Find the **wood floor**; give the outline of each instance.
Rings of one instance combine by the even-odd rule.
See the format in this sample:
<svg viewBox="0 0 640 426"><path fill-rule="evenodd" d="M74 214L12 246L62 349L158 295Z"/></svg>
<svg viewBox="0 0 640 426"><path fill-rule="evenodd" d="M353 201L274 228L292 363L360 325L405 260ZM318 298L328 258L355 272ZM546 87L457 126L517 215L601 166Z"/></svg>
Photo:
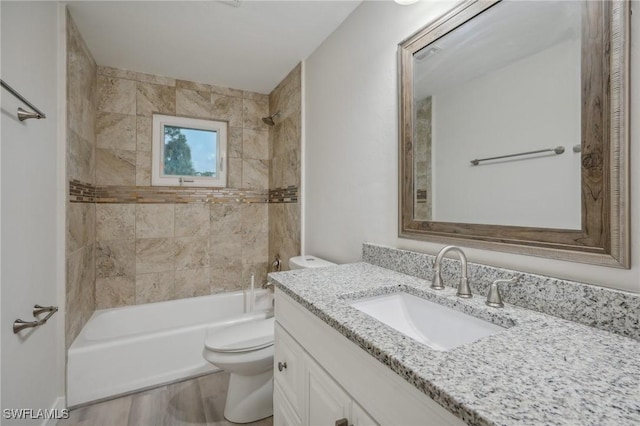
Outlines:
<svg viewBox="0 0 640 426"><path fill-rule="evenodd" d="M226 391L230 374L222 372L213 374L190 380L165 386L72 410L69 419L58 422L58 426L171 426L194 425L214 425L218 426L234 425L223 418L223 411L226 398ZM254 426L272 426L272 417L260 421L248 424Z"/></svg>

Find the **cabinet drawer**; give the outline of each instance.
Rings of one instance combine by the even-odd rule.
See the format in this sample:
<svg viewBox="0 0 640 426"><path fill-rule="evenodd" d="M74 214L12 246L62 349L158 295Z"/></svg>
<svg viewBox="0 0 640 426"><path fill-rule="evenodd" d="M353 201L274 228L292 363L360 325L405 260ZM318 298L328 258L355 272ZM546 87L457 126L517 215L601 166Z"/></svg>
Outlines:
<svg viewBox="0 0 640 426"><path fill-rule="evenodd" d="M298 415L303 412L303 401L302 396L304 388L304 352L301 346L276 322L275 325L275 343L274 366L274 381L280 388L284 397L288 400L292 407Z"/></svg>

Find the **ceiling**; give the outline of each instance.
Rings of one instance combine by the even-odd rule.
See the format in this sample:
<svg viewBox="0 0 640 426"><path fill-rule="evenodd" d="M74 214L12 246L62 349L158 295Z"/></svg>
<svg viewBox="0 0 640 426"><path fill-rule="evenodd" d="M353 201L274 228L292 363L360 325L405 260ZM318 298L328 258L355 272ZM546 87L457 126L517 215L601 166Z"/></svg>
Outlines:
<svg viewBox="0 0 640 426"><path fill-rule="evenodd" d="M573 1L513 1L499 3L463 25L450 32L415 54L414 70L415 98L422 99L430 95L443 92L462 83L482 76L568 40L580 40L581 34L582 3Z"/></svg>
<svg viewBox="0 0 640 426"><path fill-rule="evenodd" d="M96 61L100 65L257 92L269 94L297 63L306 58L338 27L362 0L318 1L269 1L265 0L221 1L68 1L70 13Z"/></svg>

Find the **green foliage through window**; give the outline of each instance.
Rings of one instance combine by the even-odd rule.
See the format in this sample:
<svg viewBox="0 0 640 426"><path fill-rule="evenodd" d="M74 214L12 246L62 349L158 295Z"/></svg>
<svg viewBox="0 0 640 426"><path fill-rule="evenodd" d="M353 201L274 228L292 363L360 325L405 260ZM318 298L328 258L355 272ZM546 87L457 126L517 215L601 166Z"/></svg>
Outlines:
<svg viewBox="0 0 640 426"><path fill-rule="evenodd" d="M180 128L171 126L164 126L165 135L164 168L164 174L169 175L182 175L191 176L195 174L191 158L191 150L187 142L186 136L180 132Z"/></svg>

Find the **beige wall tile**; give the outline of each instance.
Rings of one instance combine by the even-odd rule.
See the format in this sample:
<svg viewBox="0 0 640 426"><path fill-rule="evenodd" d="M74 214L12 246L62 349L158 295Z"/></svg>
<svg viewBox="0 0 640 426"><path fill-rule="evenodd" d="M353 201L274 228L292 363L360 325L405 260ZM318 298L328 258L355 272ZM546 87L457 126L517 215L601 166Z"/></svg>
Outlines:
<svg viewBox="0 0 640 426"><path fill-rule="evenodd" d="M289 270L289 258L300 255L300 208L298 203L275 203L269 205L269 260L273 261L276 254L279 254L282 262L282 270Z"/></svg>
<svg viewBox="0 0 640 426"><path fill-rule="evenodd" d="M246 129L255 129L267 131L270 128L266 124L262 122L262 118L269 115L268 101L264 100L247 99L243 99L243 121L242 126Z"/></svg>
<svg viewBox="0 0 640 426"><path fill-rule="evenodd" d="M301 106L301 66L299 63L271 93L269 97L270 107L270 111L280 111L283 117L287 117L292 114L299 113Z"/></svg>
<svg viewBox="0 0 640 426"><path fill-rule="evenodd" d="M230 127L242 127L242 116L243 112L242 105L242 99L235 97L221 95L212 93L211 97L212 111L212 118L215 120L228 121Z"/></svg>
<svg viewBox="0 0 640 426"><path fill-rule="evenodd" d="M216 268L239 267L242 263L242 236L239 234L219 235L212 234L209 239L210 266Z"/></svg>
<svg viewBox="0 0 640 426"><path fill-rule="evenodd" d="M68 307L65 311L65 347L69 348L81 330L84 325L82 321L82 312L76 309L68 309Z"/></svg>
<svg viewBox="0 0 640 426"><path fill-rule="evenodd" d="M247 91L243 91L243 95L242 93L244 99L250 99L257 100L263 102L268 102L269 98L269 95L260 93Z"/></svg>
<svg viewBox="0 0 640 426"><path fill-rule="evenodd" d="M86 183L95 183L95 148L88 140L81 137L73 130L69 130L67 134L67 175L68 179L76 179Z"/></svg>
<svg viewBox="0 0 640 426"><path fill-rule="evenodd" d="M152 117L147 117L137 116L136 120L137 124L136 147L136 151L151 152L152 138Z"/></svg>
<svg viewBox="0 0 640 426"><path fill-rule="evenodd" d="M174 237L174 204L167 205L163 204L136 204L136 238L149 238L170 237Z"/></svg>
<svg viewBox="0 0 640 426"><path fill-rule="evenodd" d="M210 263L209 256L209 236L203 237L183 237L175 239L175 264L176 270L182 270L208 268Z"/></svg>
<svg viewBox="0 0 640 426"><path fill-rule="evenodd" d="M152 160L150 152L138 151L136 153L136 186L151 186L151 182L152 166L151 162Z"/></svg>
<svg viewBox="0 0 640 426"><path fill-rule="evenodd" d="M115 150L98 148L96 150L96 184L101 185L135 185L135 175L136 151Z"/></svg>
<svg viewBox="0 0 640 426"><path fill-rule="evenodd" d="M100 278L123 276L135 276L136 270L136 265L135 258L136 254L135 247L135 240L115 240L96 242L96 276Z"/></svg>
<svg viewBox="0 0 640 426"><path fill-rule="evenodd" d="M242 159L242 188L255 189L269 189L269 162L266 160L255 160L247 159L249 160Z"/></svg>
<svg viewBox="0 0 640 426"><path fill-rule="evenodd" d="M298 152L293 151L289 151L285 158L284 173L284 177L283 186L289 186L293 185L298 186L300 185L300 157Z"/></svg>
<svg viewBox="0 0 640 426"><path fill-rule="evenodd" d="M211 86L211 92L215 94L234 97L241 98L243 97L243 91L241 90L224 87L216 86Z"/></svg>
<svg viewBox="0 0 640 426"><path fill-rule="evenodd" d="M240 207L241 212L242 233L245 234L261 233L268 232L268 214L269 212L267 203L254 203L252 204L244 204Z"/></svg>
<svg viewBox="0 0 640 426"><path fill-rule="evenodd" d="M259 262L255 263L247 263L243 264L243 268L240 286L244 289L250 288L251 276L254 275L254 284L255 288L260 288L262 284L266 283L268 266L267 262Z"/></svg>
<svg viewBox="0 0 640 426"><path fill-rule="evenodd" d="M175 242L173 238L145 238L136 240L136 249L135 253L136 263L136 274L142 274L160 272L173 272L175 269Z"/></svg>
<svg viewBox="0 0 640 426"><path fill-rule="evenodd" d="M198 269L179 271L175 271L175 298L181 298L201 296L210 294L210 271L207 267L206 268Z"/></svg>
<svg viewBox="0 0 640 426"><path fill-rule="evenodd" d="M241 233L242 229L241 222L240 205L235 203L222 203L220 204L211 204L210 209L210 229L211 235L215 237L219 236L223 236Z"/></svg>
<svg viewBox="0 0 640 426"><path fill-rule="evenodd" d="M96 283L96 309L102 309L131 305L135 304L135 292L136 280L135 276L116 276L118 277L101 278L97 278Z"/></svg>
<svg viewBox="0 0 640 426"><path fill-rule="evenodd" d="M207 91L205 92L178 88L176 92L176 114L182 116L206 119L210 119L212 114L211 111L211 94Z"/></svg>
<svg viewBox="0 0 640 426"><path fill-rule="evenodd" d="M177 237L200 237L209 235L210 213L210 209L209 204L177 204L175 207L175 226L174 235Z"/></svg>
<svg viewBox="0 0 640 426"><path fill-rule="evenodd" d="M135 204L96 204L96 239L100 241L112 240L131 239L135 238Z"/></svg>
<svg viewBox="0 0 640 426"><path fill-rule="evenodd" d="M283 157L272 157L271 161L270 176L270 188L272 189L285 187L286 178L285 175L285 171L287 160Z"/></svg>
<svg viewBox="0 0 640 426"><path fill-rule="evenodd" d="M153 84L174 87L176 86L176 79L168 77L136 72L133 79L137 81L137 82Z"/></svg>
<svg viewBox="0 0 640 426"><path fill-rule="evenodd" d="M98 112L108 112L132 115L136 114L136 82L129 80L102 76L98 76L97 81L98 98L97 109Z"/></svg>
<svg viewBox="0 0 640 426"><path fill-rule="evenodd" d="M90 290L95 287L95 251L94 244L89 244L73 252L67 254L66 259L66 296L68 303L75 310L79 311L83 308L79 305L81 291L87 288Z"/></svg>
<svg viewBox="0 0 640 426"><path fill-rule="evenodd" d="M175 276L173 270L169 273L158 273L140 274L136 275L136 293L135 298L136 304L140 304L157 302L175 299Z"/></svg>
<svg viewBox="0 0 640 426"><path fill-rule="evenodd" d="M244 234L242 236L242 258L243 264L252 263L260 263L268 261L268 235L267 231L262 233Z"/></svg>
<svg viewBox="0 0 640 426"><path fill-rule="evenodd" d="M128 115L105 112L97 113L96 124L96 147L119 150L136 150L136 117L132 115Z"/></svg>
<svg viewBox="0 0 640 426"><path fill-rule="evenodd" d="M228 165L227 186L231 188L242 188L242 170L243 162L241 158L228 158Z"/></svg>
<svg viewBox="0 0 640 426"><path fill-rule="evenodd" d="M176 89L185 89L204 92L211 92L212 86L208 84L189 81L181 80L176 80Z"/></svg>
<svg viewBox="0 0 640 426"><path fill-rule="evenodd" d="M175 114L176 100L176 89L172 87L154 84L142 83L137 83L136 95L137 109L137 115L151 117L153 113L168 114L172 115Z"/></svg>
<svg viewBox="0 0 640 426"><path fill-rule="evenodd" d="M176 80L172 78L137 72L128 70L124 70L105 66L99 66L97 71L98 75L102 75L105 76L137 81L137 82L157 84L169 86L176 86Z"/></svg>
<svg viewBox="0 0 640 426"><path fill-rule="evenodd" d="M97 66L97 74L100 75L110 77L125 79L131 80L135 80L136 72L128 70L119 69L117 68L105 66Z"/></svg>
<svg viewBox="0 0 640 426"><path fill-rule="evenodd" d="M243 133L242 156L243 159L248 159L269 160L269 133L265 130L259 130L245 129Z"/></svg>
<svg viewBox="0 0 640 426"><path fill-rule="evenodd" d="M66 119L67 138L66 159L66 174L69 179L76 179L86 183L95 184L96 165L95 148L96 141L95 120L98 99L97 88L96 64L72 18L67 10L66 41L67 68ZM65 330L65 343L68 348L80 331L95 308L95 206L90 204L67 203L67 232L65 292L66 297Z"/></svg>
<svg viewBox="0 0 640 426"><path fill-rule="evenodd" d="M243 133L243 129L238 127L228 127L228 157L235 158L242 158L242 153Z"/></svg>
<svg viewBox="0 0 640 426"><path fill-rule="evenodd" d="M86 203L68 203L67 208L67 252L73 252L84 246L93 243L95 240L95 205Z"/></svg>
<svg viewBox="0 0 640 426"><path fill-rule="evenodd" d="M228 267L218 268L211 268L211 284L210 290L211 294L238 290L242 290L242 267L241 262Z"/></svg>

